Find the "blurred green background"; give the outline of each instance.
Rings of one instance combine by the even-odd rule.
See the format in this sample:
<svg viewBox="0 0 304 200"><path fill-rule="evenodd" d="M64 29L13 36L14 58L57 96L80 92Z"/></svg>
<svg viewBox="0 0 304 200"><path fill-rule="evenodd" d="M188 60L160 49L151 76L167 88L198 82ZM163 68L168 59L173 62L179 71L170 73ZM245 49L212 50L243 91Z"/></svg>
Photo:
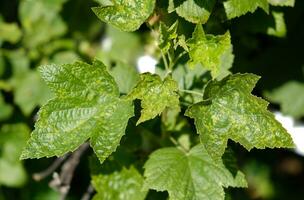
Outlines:
<svg viewBox="0 0 304 200"><path fill-rule="evenodd" d="M132 33L121 32L99 21L90 8L98 5L98 1L85 0L0 0L0 200L47 200L58 199L58 194L48 186L51 176L39 182L34 181L31 176L34 172L38 172L49 166L55 158L46 159L19 161L20 153L34 126L37 111L52 95L40 77L37 66L50 63L69 63L79 60L90 62L96 57L104 62L108 66L119 85L122 93L127 93L137 80L138 74L136 70L137 59L144 55L150 55L159 60L159 54L154 36L144 24L138 32ZM272 110L280 110L285 114L294 118L298 127L303 120L304 112L304 1L297 0L294 8L286 7L273 7L269 15L261 10L230 21L222 20L221 12L223 8L218 4L205 28L206 32L215 34L230 30L235 58L232 72L251 72L262 76L254 92L270 101ZM249 189L227 189L228 193L227 199L245 200L249 199L272 200L304 200L304 156L288 150L253 150L249 153L237 144L231 144L235 152L240 167L246 175L249 185ZM69 199L79 199L86 190L90 181L89 158L93 152L88 152L83 157L73 180ZM180 19L183 34L190 36L194 26ZM178 17L173 14L163 20L174 21ZM158 199L157 194L149 194L148 199Z"/></svg>

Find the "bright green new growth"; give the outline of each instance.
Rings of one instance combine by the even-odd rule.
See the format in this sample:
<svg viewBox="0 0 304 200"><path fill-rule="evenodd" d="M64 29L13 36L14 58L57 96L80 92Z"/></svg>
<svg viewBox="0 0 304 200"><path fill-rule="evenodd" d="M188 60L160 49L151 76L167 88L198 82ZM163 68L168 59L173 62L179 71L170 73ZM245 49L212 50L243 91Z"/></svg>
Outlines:
<svg viewBox="0 0 304 200"><path fill-rule="evenodd" d="M169 27L168 27L163 23L161 21L159 28L160 37L159 38L159 43L158 45L164 55L166 53L171 49L175 47L173 46L178 42L176 41L178 37L177 30L178 26L178 22L177 20L174 24Z"/></svg>
<svg viewBox="0 0 304 200"><path fill-rule="evenodd" d="M149 73L145 73L140 76L140 80L134 89L130 93L128 96L129 99L141 99L141 105L142 109L141 111L141 115L137 123L138 124L147 120L152 119L163 112L167 107L175 108L179 109L179 95L177 94L178 88L177 84L169 74L164 80L161 80L160 76L151 74Z"/></svg>
<svg viewBox="0 0 304 200"><path fill-rule="evenodd" d="M224 6L226 14L229 20L230 19L246 14L248 12L249 12L253 13L256 9L260 7L261 8L266 12L268 13L269 9L268 1L266 0L228 0L224 2Z"/></svg>
<svg viewBox="0 0 304 200"><path fill-rule="evenodd" d="M120 171L116 171L111 174L107 175L100 175L92 177L92 183L97 192L97 194L93 198L93 200L144 200L148 191L147 189L143 190L142 187L144 181L143 178L135 168L132 167L129 169L124 168Z"/></svg>
<svg viewBox="0 0 304 200"><path fill-rule="evenodd" d="M238 182L225 167L221 161L214 161L207 152L203 145L197 145L188 152L184 152L175 147L159 149L152 153L149 158L144 167L145 169L144 175L145 179L144 188L148 188L160 191L168 191L170 199L175 200L210 200L208 199L217 200L224 200L224 192L223 187L246 187L246 182L243 180Z"/></svg>
<svg viewBox="0 0 304 200"><path fill-rule="evenodd" d="M223 35L216 36L212 35L205 34L203 29L201 25L197 25L194 31L191 39L187 41L189 47L190 65L194 66L194 65L199 63L205 68L211 71L212 78L216 78L220 74L223 57L226 57L227 52L231 54L232 45L230 39L230 34L231 33L227 32Z"/></svg>
<svg viewBox="0 0 304 200"><path fill-rule="evenodd" d="M149 16L153 13L155 5L155 0L114 0L111 5L96 7L92 8L93 12L97 15L99 19L114 26L119 29L123 31L133 31L137 30L140 26L142 24L147 20Z"/></svg>
<svg viewBox="0 0 304 200"><path fill-rule="evenodd" d="M169 14L175 10L177 14L185 19L190 22L200 24L205 24L209 18L209 17L214 6L216 1L214 0L169 0L168 10Z"/></svg>
<svg viewBox="0 0 304 200"><path fill-rule="evenodd" d="M81 62L77 62L73 64L61 65L48 65L39 67L43 78L55 95L55 98L51 100L39 110L39 118L35 125L35 128L28 143L21 156L22 159L56 156L60 156L70 151L74 151L83 143L90 139L90 143L101 163L116 149L119 144L121 138L124 134L128 119L133 116L133 106L131 101L119 97L119 93L118 88L114 80L107 71L105 66L99 61L95 60L92 65Z"/></svg>
<svg viewBox="0 0 304 200"><path fill-rule="evenodd" d="M26 143L27 138L28 140L30 130L28 128L25 124L11 124L9 125L3 125L0 131L0 186L3 185L10 187L19 187L24 185L27 179L27 175L23 165L19 159L22 150Z"/></svg>
<svg viewBox="0 0 304 200"><path fill-rule="evenodd" d="M265 97L269 98L269 100L273 102L278 103L281 105L281 109L284 114L290 115L297 118L304 116L304 84L299 82L291 81L274 90L271 92L266 93Z"/></svg>
<svg viewBox="0 0 304 200"><path fill-rule="evenodd" d="M280 123L275 120L273 114L267 110L268 103L262 99L252 95L250 93L260 77L252 74L234 74L236 75L231 75L221 81L214 81L210 82L205 90L205 96L206 100L193 105L187 109L186 114L188 117L194 118L197 131L200 135L201 141L205 146L210 155L216 159L220 159L226 148L228 139L232 139L234 141L239 143L249 150L255 147L261 149L268 147L270 148L281 147L293 147L292 139Z"/></svg>

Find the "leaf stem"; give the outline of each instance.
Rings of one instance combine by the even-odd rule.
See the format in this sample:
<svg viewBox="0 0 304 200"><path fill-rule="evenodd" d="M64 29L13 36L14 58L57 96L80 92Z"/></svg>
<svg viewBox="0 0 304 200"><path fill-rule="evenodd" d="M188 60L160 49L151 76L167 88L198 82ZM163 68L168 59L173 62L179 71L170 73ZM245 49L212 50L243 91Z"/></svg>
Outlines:
<svg viewBox="0 0 304 200"><path fill-rule="evenodd" d="M202 93L190 90L179 89L180 93L181 92L197 95L203 97L204 97L204 94Z"/></svg>
<svg viewBox="0 0 304 200"><path fill-rule="evenodd" d="M178 55L174 60L172 63L172 66L174 66L180 58L186 54L188 52L184 51Z"/></svg>
<svg viewBox="0 0 304 200"><path fill-rule="evenodd" d="M189 151L182 145L171 136L169 138L170 140L175 146L180 147L181 147L182 150L186 153Z"/></svg>
<svg viewBox="0 0 304 200"><path fill-rule="evenodd" d="M162 57L165 67L166 71L169 72L169 67L166 56L165 55L161 50L161 53Z"/></svg>

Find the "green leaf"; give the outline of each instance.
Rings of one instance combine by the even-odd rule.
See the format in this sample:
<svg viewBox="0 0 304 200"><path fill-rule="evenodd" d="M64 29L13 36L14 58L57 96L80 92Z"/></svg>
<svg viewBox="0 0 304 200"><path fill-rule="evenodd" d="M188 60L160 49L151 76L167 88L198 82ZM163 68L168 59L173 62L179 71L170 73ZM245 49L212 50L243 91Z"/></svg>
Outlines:
<svg viewBox="0 0 304 200"><path fill-rule="evenodd" d="M13 112L13 107L9 104L5 103L2 93L0 93L0 120L4 120L10 117Z"/></svg>
<svg viewBox="0 0 304 200"><path fill-rule="evenodd" d="M120 93L126 94L129 93L136 84L137 83L139 78L139 74L138 73L134 67L128 65L121 62L118 62L116 66L112 69L110 73L114 78L119 88Z"/></svg>
<svg viewBox="0 0 304 200"><path fill-rule="evenodd" d="M148 73L145 73L140 75L140 80L136 86L127 97L133 99L140 99L142 108L141 115L137 123L138 124L153 118L161 114L164 109L168 107L175 108L179 108L179 95L177 94L178 88L177 84L170 75L163 80L157 75L152 74Z"/></svg>
<svg viewBox="0 0 304 200"><path fill-rule="evenodd" d="M104 6L96 7L92 8L93 12L97 15L99 19L114 26L119 29L123 31L134 31L138 29L148 18L152 14L154 10L155 4L155 0L112 0L113 5Z"/></svg>
<svg viewBox="0 0 304 200"><path fill-rule="evenodd" d="M169 0L169 5L168 9L169 13L175 10L177 14L181 17L185 18L188 21L194 23L201 24L205 24L207 21L216 2L215 0Z"/></svg>
<svg viewBox="0 0 304 200"><path fill-rule="evenodd" d="M214 35L205 34L203 29L201 25L197 25L194 31L191 39L187 41L189 48L189 54L190 58L189 65L193 66L197 64L201 64L205 68L211 71L212 78L215 78L223 73L221 69L226 70L232 66L231 59L233 60L233 58L229 58L229 62L227 62L227 53L230 57L232 54L232 47L230 39L230 34L231 33L227 32L223 35L214 36ZM225 64L227 66L221 66Z"/></svg>
<svg viewBox="0 0 304 200"><path fill-rule="evenodd" d="M176 22L169 27L168 27L162 22L160 23L159 30L160 35L159 40L159 47L163 53L163 54L167 53L170 49L172 49L177 41L175 40L178 38L177 31L178 25L178 21L176 21Z"/></svg>
<svg viewBox="0 0 304 200"><path fill-rule="evenodd" d="M241 185L235 181L232 175L225 167L221 161L214 161L208 154L203 145L197 145L188 152L187 153L173 147L160 149L152 153L144 166L145 170L144 175L145 179L144 188L148 188L160 191L168 191L170 199L179 200L197 200L195 199L204 200L224 200L224 192L223 187L233 186L231 187L242 186L247 186L245 185Z"/></svg>
<svg viewBox="0 0 304 200"><path fill-rule="evenodd" d="M107 175L100 175L92 177L92 183L97 192L97 193L93 198L93 200L144 200L148 190L142 190L143 178L133 166L129 169L124 168L119 172L115 172L111 174Z"/></svg>
<svg viewBox="0 0 304 200"><path fill-rule="evenodd" d="M110 26L107 26L104 40L102 42L102 50L99 54L98 56L104 63L109 65L114 62L117 63L117 62L121 62L136 66L135 65L138 57L144 53L141 39L139 35L133 32L124 32Z"/></svg>
<svg viewBox="0 0 304 200"><path fill-rule="evenodd" d="M272 13L275 23L275 27L268 27L267 32L268 35L272 35L278 37L285 37L286 35L286 26L284 18L284 13L282 12L277 12L273 11Z"/></svg>
<svg viewBox="0 0 304 200"><path fill-rule="evenodd" d="M117 148L124 133L129 118L133 116L133 106L131 101L119 97L119 93L118 88L114 80L107 71L105 66L99 61L95 60L92 65L81 62L75 62L74 64L58 65L48 65L40 67L41 75L56 96L51 100L39 110L39 118L35 125L35 128L28 143L21 156L22 159L56 156L60 156L70 151L74 151L79 146L90 138L90 143L99 159L101 163Z"/></svg>
<svg viewBox="0 0 304 200"><path fill-rule="evenodd" d="M23 147L25 146L27 138L29 137L29 131L28 127L24 124L13 124L9 125L5 125L1 128L0 133L0 185L4 185L10 187L19 187L25 184L27 179L27 175L22 163L19 159Z"/></svg>
<svg viewBox="0 0 304 200"><path fill-rule="evenodd" d="M21 31L16 23L8 23L2 22L0 19L0 41L7 41L11 43L17 43L20 39L22 35Z"/></svg>
<svg viewBox="0 0 304 200"><path fill-rule="evenodd" d="M212 157L219 159L223 154L227 145L228 138L241 144L248 150L255 148L263 149L266 147L272 148L279 147L293 147L293 143L290 136L278 121L276 121L272 113L267 110L268 103L262 99L252 95L250 93L260 77L252 74L234 74L220 81L214 81L210 82L205 90L205 100L194 105L188 108L185 115L194 118L197 131L200 135L201 140Z"/></svg>
<svg viewBox="0 0 304 200"><path fill-rule="evenodd" d="M262 8L267 14L269 10L268 0L228 0L224 2L224 6L226 14L229 20L230 19L246 14L248 12L249 12L253 13L258 7Z"/></svg>
<svg viewBox="0 0 304 200"><path fill-rule="evenodd" d="M264 95L272 102L280 104L282 112L285 114L290 115L297 118L304 116L304 83L297 82L293 81L290 81L270 92L268 92Z"/></svg>
<svg viewBox="0 0 304 200"><path fill-rule="evenodd" d="M30 115L36 106L40 106L47 102L47 101L52 95L49 89L45 83L42 80L38 72L33 70L29 70L28 72L23 74L23 76L17 76L10 80L10 82L14 89L14 102L21 108L22 112L26 115Z"/></svg>
<svg viewBox="0 0 304 200"><path fill-rule="evenodd" d="M295 3L295 0L268 0L269 4L276 6L289 6L293 7Z"/></svg>
<svg viewBox="0 0 304 200"><path fill-rule="evenodd" d="M63 4L67 0L28 0L26 1L21 1L19 7L19 15L20 21L24 30L23 44L27 47L31 48L35 48L40 45L46 43L55 38L61 36L66 33L67 29L66 25L62 19L59 14Z"/></svg>

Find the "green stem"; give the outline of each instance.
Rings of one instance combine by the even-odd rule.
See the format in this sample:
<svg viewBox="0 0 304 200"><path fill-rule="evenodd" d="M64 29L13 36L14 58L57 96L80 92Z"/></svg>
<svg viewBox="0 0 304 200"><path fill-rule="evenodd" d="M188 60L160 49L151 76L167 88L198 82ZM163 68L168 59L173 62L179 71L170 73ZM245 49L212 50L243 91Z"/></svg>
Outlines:
<svg viewBox="0 0 304 200"><path fill-rule="evenodd" d="M165 68L167 72L170 71L169 67L166 56L165 56L163 52L161 51L162 58L165 66Z"/></svg>
<svg viewBox="0 0 304 200"><path fill-rule="evenodd" d="M179 89L180 93L181 92L197 95L203 97L205 96L202 94L202 93L190 90Z"/></svg>
<svg viewBox="0 0 304 200"><path fill-rule="evenodd" d="M169 138L170 140L175 146L180 147L181 147L182 150L186 153L189 151L182 145L171 136Z"/></svg>
<svg viewBox="0 0 304 200"><path fill-rule="evenodd" d="M172 64L174 66L180 58L186 54L188 52L185 51L183 52L177 56L174 60Z"/></svg>

